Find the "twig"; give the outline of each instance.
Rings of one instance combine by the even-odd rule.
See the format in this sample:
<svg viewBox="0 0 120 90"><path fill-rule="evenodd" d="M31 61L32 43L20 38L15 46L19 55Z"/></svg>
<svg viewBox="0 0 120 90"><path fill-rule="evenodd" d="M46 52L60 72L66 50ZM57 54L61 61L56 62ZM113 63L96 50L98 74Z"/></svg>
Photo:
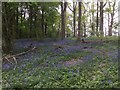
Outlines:
<svg viewBox="0 0 120 90"><path fill-rule="evenodd" d="M24 52L13 55L9 56L10 57L6 56L1 59L6 59L7 58L8 59L19 56L23 55L37 48L35 47L33 47L33 48L27 51L24 51Z"/></svg>
<svg viewBox="0 0 120 90"><path fill-rule="evenodd" d="M15 63L14 70L16 69L17 62L16 57L19 56L23 55L37 48L35 47L33 47L33 48L27 51L20 53L19 53L15 55L10 56L6 55L6 56L2 58L2 60L6 60L11 63L14 64L14 63L9 60L11 59L12 57Z"/></svg>

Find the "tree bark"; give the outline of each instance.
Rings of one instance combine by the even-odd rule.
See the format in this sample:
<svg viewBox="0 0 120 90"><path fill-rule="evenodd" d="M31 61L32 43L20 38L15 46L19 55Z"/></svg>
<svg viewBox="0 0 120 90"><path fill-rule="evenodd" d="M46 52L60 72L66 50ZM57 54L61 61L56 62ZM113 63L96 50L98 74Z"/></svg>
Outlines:
<svg viewBox="0 0 120 90"><path fill-rule="evenodd" d="M99 16L98 18L99 12L99 4L97 0L97 13L96 26L96 36L99 37L99 33L98 29L99 25Z"/></svg>
<svg viewBox="0 0 120 90"><path fill-rule="evenodd" d="M92 31L91 35L94 36L95 30L95 26L94 21L95 23L94 18L94 13L92 10L92 21L91 25L92 23L91 29L92 27ZM92 2L92 7L91 5L92 9L93 10L94 10L94 2Z"/></svg>
<svg viewBox="0 0 120 90"><path fill-rule="evenodd" d="M42 7L42 24L41 22L42 28L42 37L44 37L44 9Z"/></svg>
<svg viewBox="0 0 120 90"><path fill-rule="evenodd" d="M17 33L16 38L19 38L19 34L18 36L19 33L18 28L18 18L19 20L18 13L18 7L16 7L16 35Z"/></svg>
<svg viewBox="0 0 120 90"><path fill-rule="evenodd" d="M47 36L47 21L45 24L45 36ZM53 28L53 25L52 26Z"/></svg>
<svg viewBox="0 0 120 90"><path fill-rule="evenodd" d="M100 2L100 33L102 37L104 35L103 28L103 2Z"/></svg>
<svg viewBox="0 0 120 90"><path fill-rule="evenodd" d="M109 24L110 20L109 19L110 19L110 15L108 11L108 34L108 36L110 32L109 31L109 27L110 29Z"/></svg>
<svg viewBox="0 0 120 90"><path fill-rule="evenodd" d="M112 36L112 30L113 24L113 20L115 8L115 3L114 1L112 8L113 6L113 10L111 14L111 21L109 27L109 34L107 35ZM110 2L109 5L110 7Z"/></svg>
<svg viewBox="0 0 120 90"><path fill-rule="evenodd" d="M80 35L81 27L81 14L82 16L81 8L82 4L81 6L82 2L79 2L78 9L79 7L79 11L78 22L78 40L80 40L81 34Z"/></svg>
<svg viewBox="0 0 120 90"><path fill-rule="evenodd" d="M68 5L68 7L73 13L73 28L74 32L73 37L77 36L76 35L76 6L77 2L73 2L73 9L71 9Z"/></svg>
<svg viewBox="0 0 120 90"><path fill-rule="evenodd" d="M76 35L76 6L74 1L73 4L73 21L74 33L74 38Z"/></svg>
<svg viewBox="0 0 120 90"><path fill-rule="evenodd" d="M33 9L32 11L33 8L30 4L30 13L29 14L30 18L29 16L30 21L29 24L30 34L29 38L32 38L32 30L33 18Z"/></svg>
<svg viewBox="0 0 120 90"><path fill-rule="evenodd" d="M61 39L63 40L65 37L65 32L66 20L66 14L67 2L63 2L65 3L61 2Z"/></svg>
<svg viewBox="0 0 120 90"><path fill-rule="evenodd" d="M3 38L2 44L2 48L4 53L10 53L11 49L12 49L11 36L11 27L10 29L11 25L10 23L12 22L10 20L11 16L9 16L10 11L9 13L10 10L11 12L9 5L6 5L8 4L4 2L2 5L3 7L3 17L1 18L3 18L2 22L3 22L2 26L3 24L2 29L2 33L3 31L2 38L3 36L2 40Z"/></svg>
<svg viewBox="0 0 120 90"><path fill-rule="evenodd" d="M86 31L86 25L84 21L84 37L86 37L87 36Z"/></svg>

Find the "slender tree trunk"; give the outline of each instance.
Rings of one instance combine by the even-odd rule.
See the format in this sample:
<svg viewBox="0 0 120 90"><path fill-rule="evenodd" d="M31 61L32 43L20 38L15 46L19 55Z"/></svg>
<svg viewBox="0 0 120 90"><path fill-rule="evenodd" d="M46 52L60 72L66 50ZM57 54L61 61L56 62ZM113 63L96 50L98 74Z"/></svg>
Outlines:
<svg viewBox="0 0 120 90"><path fill-rule="evenodd" d="M60 38L61 32L60 34L61 22L59 18L59 22L58 33L58 38Z"/></svg>
<svg viewBox="0 0 120 90"><path fill-rule="evenodd" d="M42 7L42 24L41 22L42 28L42 37L44 37L44 9Z"/></svg>
<svg viewBox="0 0 120 90"><path fill-rule="evenodd" d="M19 34L18 36L19 33L18 24L18 18L19 20L18 13L18 7L16 7L16 35L17 33L16 38L19 38Z"/></svg>
<svg viewBox="0 0 120 90"><path fill-rule="evenodd" d="M74 38L76 35L76 6L74 1L73 4L73 22L74 34Z"/></svg>
<svg viewBox="0 0 120 90"><path fill-rule="evenodd" d="M65 32L66 20L66 14L67 2L63 2L65 3L61 2L61 39L63 40L65 37Z"/></svg>
<svg viewBox="0 0 120 90"><path fill-rule="evenodd" d="M30 15L29 19L30 17L30 21L29 24L30 22L29 26L30 32L30 37L28 38L32 38L32 30L33 18L33 9L32 11L33 8L30 4L30 12L29 17Z"/></svg>
<svg viewBox="0 0 120 90"><path fill-rule="evenodd" d="M61 17L62 21L61 26L61 35L63 40L65 37L65 24L64 19L65 21L64 17L65 19L64 15L65 17L64 12L64 10L62 8L61 15L62 19ZM63 5L60 6L63 7Z"/></svg>
<svg viewBox="0 0 120 90"><path fill-rule="evenodd" d="M111 16L111 24L109 26L109 36L112 36L112 32L113 20Z"/></svg>
<svg viewBox="0 0 120 90"><path fill-rule="evenodd" d="M94 21L95 23L94 18L94 12L92 12L92 25L91 29L92 27L92 31L91 35L94 36L95 30L95 26ZM94 2L92 2L92 10L94 10Z"/></svg>
<svg viewBox="0 0 120 90"><path fill-rule="evenodd" d="M111 14L111 20L109 28L109 36L112 36L112 30L113 24L113 20L115 8L115 3L114 1L112 8L113 6L113 10Z"/></svg>
<svg viewBox="0 0 120 90"><path fill-rule="evenodd" d="M105 35L104 34L103 29L103 2L100 2L100 28L101 36Z"/></svg>
<svg viewBox="0 0 120 90"><path fill-rule="evenodd" d="M76 6L77 2L73 2L73 9L71 9L68 5L68 7L73 13L73 28L74 32L73 37L77 36L76 35ZM71 25L72 27L72 24Z"/></svg>
<svg viewBox="0 0 120 90"><path fill-rule="evenodd" d="M47 21L45 24L45 36L47 36ZM52 26L53 28L53 25Z"/></svg>
<svg viewBox="0 0 120 90"><path fill-rule="evenodd" d="M109 34L109 25L110 19L109 21L110 17L109 12L108 13L108 36Z"/></svg>
<svg viewBox="0 0 120 90"><path fill-rule="evenodd" d="M86 34L86 25L84 21L84 37L88 36Z"/></svg>
<svg viewBox="0 0 120 90"><path fill-rule="evenodd" d="M74 9L74 17L73 15L74 23L73 22L74 30L74 38L76 35L76 29L75 31L76 27L76 9Z"/></svg>
<svg viewBox="0 0 120 90"><path fill-rule="evenodd" d="M97 0L97 13L96 26L96 36L99 37L99 33L98 29L99 25L99 16L98 18L99 10L99 4Z"/></svg>
<svg viewBox="0 0 120 90"><path fill-rule="evenodd" d="M81 32L81 19L82 11L81 10L82 2L79 2L78 9L79 7L79 11L78 22L78 40L80 40L81 34L80 30Z"/></svg>

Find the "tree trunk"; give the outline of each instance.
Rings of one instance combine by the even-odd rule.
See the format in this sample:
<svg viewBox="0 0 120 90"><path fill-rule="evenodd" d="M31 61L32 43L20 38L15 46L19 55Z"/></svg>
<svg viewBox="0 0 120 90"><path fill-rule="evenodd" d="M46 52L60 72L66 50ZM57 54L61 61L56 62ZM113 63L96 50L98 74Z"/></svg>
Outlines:
<svg viewBox="0 0 120 90"><path fill-rule="evenodd" d="M32 29L33 19L32 21L33 17L32 13L33 15L33 9L32 11L33 8L30 4L30 10L29 17L30 15L29 20L30 20L29 24L30 34L29 38L32 38Z"/></svg>
<svg viewBox="0 0 120 90"><path fill-rule="evenodd" d="M61 26L61 22L59 18L59 22L57 23L59 23L58 28L58 37L59 39L61 35L60 30Z"/></svg>
<svg viewBox="0 0 120 90"><path fill-rule="evenodd" d="M45 24L45 36L47 36L47 21ZM53 28L53 25L52 26Z"/></svg>
<svg viewBox="0 0 120 90"><path fill-rule="evenodd" d="M99 33L98 29L99 25L99 16L98 18L99 10L99 4L97 0L97 13L96 26L96 36L99 37Z"/></svg>
<svg viewBox="0 0 120 90"><path fill-rule="evenodd" d="M4 11L3 15L2 19L3 18L2 22L3 22L2 26L3 24L2 29L2 33L3 31L2 38L3 36L2 44L2 48L5 54L6 53L10 53L11 49L12 49L11 36L11 30L10 26L11 28L11 23L10 18L12 18L8 15L10 10L9 11L10 7L6 7L10 5L6 5L8 4L4 2L5 3L1 4L3 5L3 13Z"/></svg>
<svg viewBox="0 0 120 90"><path fill-rule="evenodd" d="M94 36L95 31L94 18L94 13L92 10L92 23L91 23L92 25L91 29L92 27L92 31L91 35ZM94 10L94 2L92 2L92 7L91 5L92 9L93 10Z"/></svg>
<svg viewBox="0 0 120 90"><path fill-rule="evenodd" d="M86 25L84 21L84 37L88 36L86 34Z"/></svg>
<svg viewBox="0 0 120 90"><path fill-rule="evenodd" d="M113 20L115 8L115 3L114 1L112 8L113 6L113 10L111 14L111 20L109 28L109 36L112 36L112 30L113 24ZM110 4L109 5L110 7Z"/></svg>
<svg viewBox="0 0 120 90"><path fill-rule="evenodd" d="M18 17L19 19L18 14L18 7L16 7L16 35L17 33L16 37L18 40L19 36L18 33L19 35L18 23Z"/></svg>
<svg viewBox="0 0 120 90"><path fill-rule="evenodd" d="M104 35L103 28L103 2L100 2L100 33L102 37Z"/></svg>
<svg viewBox="0 0 120 90"><path fill-rule="evenodd" d="M74 34L74 38L76 35L76 6L74 1L73 4L73 22Z"/></svg>
<svg viewBox="0 0 120 90"><path fill-rule="evenodd" d="M109 25L110 19L109 21L110 17L109 12L108 13L108 36L110 34L109 29L110 28Z"/></svg>
<svg viewBox="0 0 120 90"><path fill-rule="evenodd" d="M78 40L80 40L81 34L80 35L81 27L81 14L82 16L81 8L82 4L81 6L82 2L79 2L78 9L79 7L79 11L78 22Z"/></svg>
<svg viewBox="0 0 120 90"><path fill-rule="evenodd" d="M44 37L44 9L42 7L42 24L41 22L42 28L42 37Z"/></svg>
<svg viewBox="0 0 120 90"><path fill-rule="evenodd" d="M76 35L76 29L75 31L76 27L76 10L74 9L75 10L74 13L73 20L74 18L73 22L75 23L73 23L74 29L74 38Z"/></svg>
<svg viewBox="0 0 120 90"><path fill-rule="evenodd" d="M67 2L63 2L65 3L61 2L61 39L63 40L65 37L65 32L66 20L66 14Z"/></svg>

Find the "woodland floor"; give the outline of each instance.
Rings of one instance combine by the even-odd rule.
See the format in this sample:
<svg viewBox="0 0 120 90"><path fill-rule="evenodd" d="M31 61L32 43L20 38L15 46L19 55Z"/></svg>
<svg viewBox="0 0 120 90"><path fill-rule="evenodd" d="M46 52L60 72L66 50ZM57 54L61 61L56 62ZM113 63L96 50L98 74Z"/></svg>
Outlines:
<svg viewBox="0 0 120 90"><path fill-rule="evenodd" d="M33 46L37 47L35 50L28 53L24 55L17 57L17 65L7 62L3 62L3 71L2 75L3 79L3 87L10 87L17 88L26 87L43 88L41 87L48 88L59 88L63 87L67 88L69 87L84 88L88 87L89 88L99 88L116 87L120 86L119 82L118 81L118 41L116 37L112 37L114 38L104 38L103 41L93 38L86 39L87 43L76 42L76 38L70 38L63 40L58 40L54 41L50 40L38 41L28 39L24 39L16 40L15 39L13 47L14 54L19 53L25 50L27 46L29 46L32 42ZM14 69L15 65L17 67Z"/></svg>

